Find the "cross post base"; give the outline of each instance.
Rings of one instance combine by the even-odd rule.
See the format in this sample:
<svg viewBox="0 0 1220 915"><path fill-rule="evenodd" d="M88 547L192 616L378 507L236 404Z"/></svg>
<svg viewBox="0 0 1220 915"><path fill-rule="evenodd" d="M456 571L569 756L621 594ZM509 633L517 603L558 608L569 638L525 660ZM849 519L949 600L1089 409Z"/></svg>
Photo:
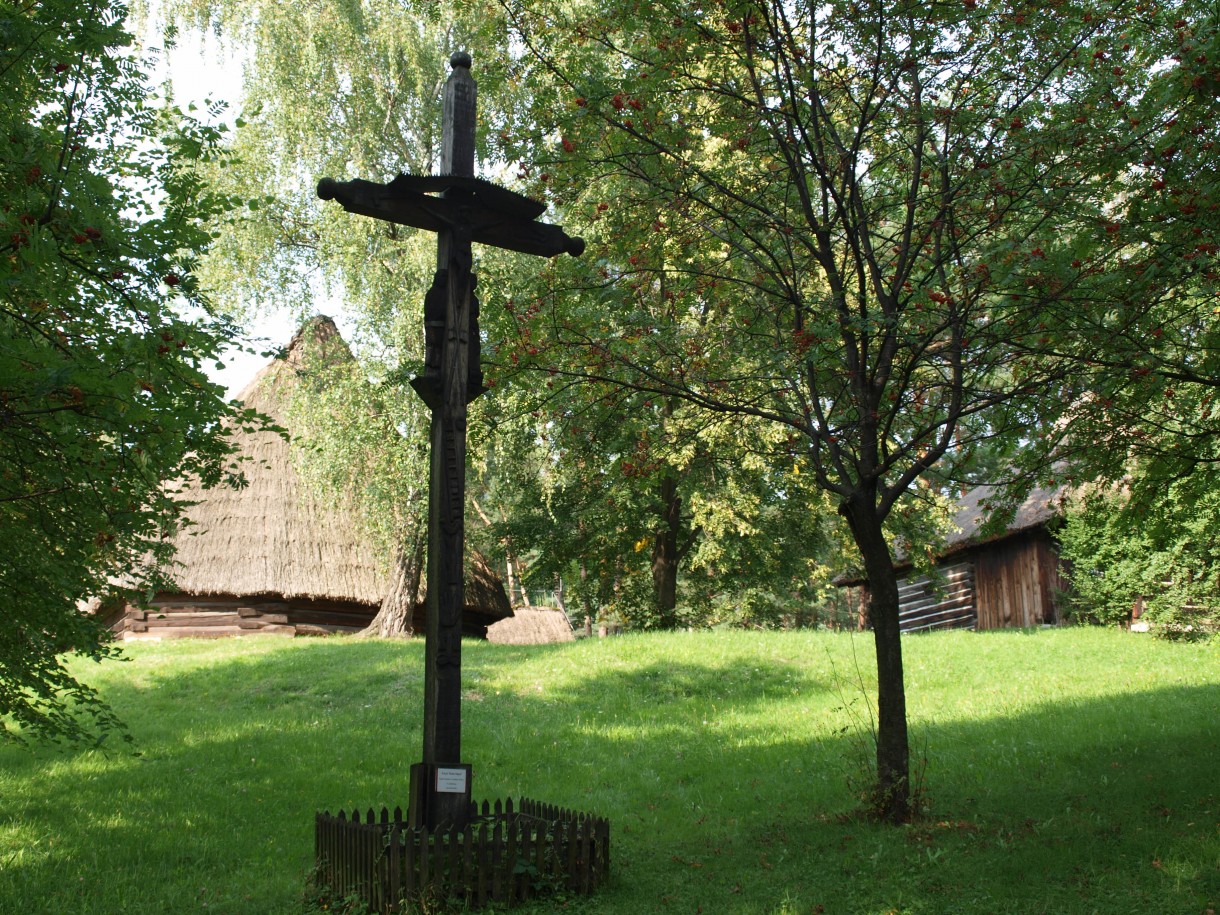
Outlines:
<svg viewBox="0 0 1220 915"><path fill-rule="evenodd" d="M408 816L409 826L414 829L425 828L434 831L439 828L465 828L470 818L472 766L468 764L438 764L421 762L411 765Z"/></svg>

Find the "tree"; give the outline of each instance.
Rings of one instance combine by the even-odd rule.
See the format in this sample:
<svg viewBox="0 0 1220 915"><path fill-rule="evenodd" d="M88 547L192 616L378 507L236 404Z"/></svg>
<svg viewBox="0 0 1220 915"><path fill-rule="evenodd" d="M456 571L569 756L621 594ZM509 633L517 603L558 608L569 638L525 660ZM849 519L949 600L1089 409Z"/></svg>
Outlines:
<svg viewBox="0 0 1220 915"><path fill-rule="evenodd" d="M499 517L489 520L493 534L527 558L525 577L546 584L559 579L589 619L611 617L632 627L663 628L733 622L742 625L776 625L814 618L811 607L828 577L826 511L811 510L820 497L805 491L805 479L791 466L776 475L766 454L768 428L747 418L703 414L680 401L661 401L626 389L550 377L539 385L527 376L496 387L495 402L484 406L486 485ZM505 373L530 344L517 340L501 343L488 370Z"/></svg>
<svg viewBox="0 0 1220 915"><path fill-rule="evenodd" d="M785 459L801 461L847 522L868 581L878 669L877 810L888 821L910 816L909 759L893 538L912 538L920 481L934 470L952 480L982 442L1038 442L1045 453L1064 436L1058 418L1097 379L1082 371L1085 331L1112 324L1128 255L1112 213L1140 141L1154 129L1132 115L1174 32L1164 13L1123 0L1099 8L1064 2L1013 2L997 10L974 3L798 2L520 4L504 0L528 52L520 65L535 105L503 135L504 157L523 160L571 223L588 220L592 244L583 263L565 264L532 328L536 369L619 384L714 411L757 417L785 430ZM662 322L634 307L642 295L673 304Z"/></svg>
<svg viewBox="0 0 1220 915"><path fill-rule="evenodd" d="M1085 360L1095 371L1089 394L1071 412L1077 447L1071 470L1078 479L1128 483L1136 510L1146 510L1173 485L1182 504L1205 498L1212 489L1218 414L1213 404L1220 375L1220 340L1215 299L1220 291L1220 237L1215 216L1220 209L1220 177L1210 163L1215 153L1220 102L1214 89L1220 84L1220 24L1215 16L1192 15L1186 3L1166 9L1160 64L1130 107L1129 120L1141 128L1133 139L1123 195L1113 201L1106 229L1118 254L1108 262L1121 292L1112 311L1079 314L1076 335Z"/></svg>
<svg viewBox="0 0 1220 915"><path fill-rule="evenodd" d="M1174 4L1163 13L1160 63L1129 107L1128 120L1141 129L1134 135L1123 194L1113 202L1107 228L1120 255L1109 262L1120 293L1110 313L1084 312L1077 316L1078 347L1094 373L1087 393L1071 409L1071 447L1060 475L1087 485L1062 534L1064 556L1071 560L1072 603L1078 615L1107 622L1126 621L1136 601L1144 601L1150 618L1168 624L1167 632L1205 624L1217 601L1215 528L1218 466L1216 392L1220 361L1216 299L1220 291L1220 234L1215 217L1220 209L1220 177L1212 166L1220 114L1220 22L1187 4Z"/></svg>
<svg viewBox="0 0 1220 915"><path fill-rule="evenodd" d="M114 654L97 619L78 608L90 598L126 597L154 591L170 558L164 532L177 523L182 508L171 481L195 477L210 486L233 476L222 423L253 421L224 403L222 389L208 381L202 366L214 360L236 331L201 295L193 271L210 237L203 224L223 210L223 202L204 191L195 169L218 153L219 131L152 103L124 27L125 6L106 0L25 0L0 10L0 132L6 147L0 163L0 543L4 543L0 579L6 602L0 646L0 730L7 739L81 740L116 729L117 719L91 688L73 678L62 659L70 651L98 660Z"/></svg>
<svg viewBox="0 0 1220 915"><path fill-rule="evenodd" d="M326 497L342 492L358 510L366 530L383 555L391 557L390 584L375 617L362 633L385 638L412 635L412 616L420 598L426 546L427 489L418 465L426 461L427 427L422 411L404 408L405 393L399 385L368 376L369 362L362 365L324 319L314 318L312 332L304 335L299 381L286 407L295 445L294 458L301 478Z"/></svg>
<svg viewBox="0 0 1220 915"><path fill-rule="evenodd" d="M499 119L494 102L509 56L498 18L476 8L443 9L434 3L329 0L308 5L227 0L178 0L167 5L171 21L209 28L246 49L250 59L244 93L247 110L232 144L233 161L210 173L211 187L246 203L228 222L201 272L201 282L250 313L287 306L301 318L320 309L318 303L338 299L356 332L351 342L357 362L303 387L292 407L292 422L306 448L298 451L306 475L321 485L352 485L366 522L379 538L391 537L395 579L370 634L408 634L426 538L427 411L405 382L422 367L422 303L436 268L435 235L347 214L337 206L320 206L315 187L322 176L387 181L399 172L432 174L440 155L440 98L453 49L472 46L478 52L482 123Z"/></svg>
<svg viewBox="0 0 1220 915"><path fill-rule="evenodd" d="M216 188L248 202L245 212L231 221L204 268L210 286L256 310L280 304L311 311L325 289L338 290L357 325L356 352L360 363L304 386L293 408L293 425L303 449L303 471L321 485L355 487L367 521L383 534L393 528L398 545L396 594L415 593L424 516L415 497L423 491L425 462L418 459L427 416L403 382L419 364L420 304L433 272L434 242L429 236L317 207L314 185L319 175L389 178L397 169L422 174L435 169L440 91L449 51L466 43L476 51L482 132L504 125L517 97L507 76L506 29L493 18L467 9L439 15L435 7L406 4L367 4L358 13L338 1L309 9L269 3L254 17L249 4L193 0L175 5L179 20L215 27L250 50L247 113L237 132L233 162L213 176ZM674 509L684 504L675 475L655 482L655 498L640 499L624 490L653 480L642 475L619 480L618 506L635 512L668 509L665 524L634 523L597 542L615 541L614 556L638 561L656 555L649 572L662 601L634 601L633 606L655 605L645 616L675 624L678 564L693 546L691 512ZM508 496L512 487L483 473L480 506L508 523L497 525L493 538L547 554L535 574L557 575L565 552L555 535L569 525L532 528L545 542L530 538L526 516L487 501ZM480 251L485 323L492 339L504 332L505 290L530 282L520 258ZM517 405L515 392L502 386L493 395L514 403L475 402L475 429L531 439L537 405ZM525 498L540 505L539 478L521 472L533 446L500 452L494 468L534 492ZM571 528L566 545L590 543L590 517L582 533ZM408 618L400 612L399 625L376 623L379 634L402 630ZM635 551L635 543L652 535L648 551ZM503 427L506 415L518 427L514 433ZM623 430L622 448L636 447ZM567 412L584 410L580 403L569 402ZM710 514L712 503L704 499L702 513ZM607 552L609 570L620 568ZM477 421L481 412L497 422ZM484 533L472 526L474 541Z"/></svg>
<svg viewBox="0 0 1220 915"><path fill-rule="evenodd" d="M1153 502L1133 503L1130 489L1090 488L1075 499L1059 538L1070 587L1066 598L1073 618L1124 626L1137 610L1144 621L1155 624L1158 633L1170 638L1191 639L1210 637L1220 628L1220 545L1215 534L1220 505L1215 489L1196 499L1193 487L1177 484L1168 486Z"/></svg>

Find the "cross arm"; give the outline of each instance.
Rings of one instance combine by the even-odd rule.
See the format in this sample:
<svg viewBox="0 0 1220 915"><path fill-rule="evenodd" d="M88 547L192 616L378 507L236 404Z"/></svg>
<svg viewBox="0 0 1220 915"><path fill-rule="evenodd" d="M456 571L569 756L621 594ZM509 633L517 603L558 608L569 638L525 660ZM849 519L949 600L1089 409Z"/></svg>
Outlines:
<svg viewBox="0 0 1220 915"><path fill-rule="evenodd" d="M425 194L393 189L393 185L384 185L362 179L340 182L330 178L323 178L318 182L317 193L322 200L335 200L348 212L435 232L439 232L453 227L455 216L442 198L430 197Z"/></svg>
<svg viewBox="0 0 1220 915"><path fill-rule="evenodd" d="M543 204L480 179L455 176L399 176L387 186L361 179L343 182L324 177L318 184L317 193L322 200L336 200L346 211L435 232L465 228L469 230L471 241L544 257L552 257L565 252L577 257L584 252L585 244L581 238L568 236L560 226L538 222L534 219L546 209ZM432 196L429 192L443 192L446 196Z"/></svg>

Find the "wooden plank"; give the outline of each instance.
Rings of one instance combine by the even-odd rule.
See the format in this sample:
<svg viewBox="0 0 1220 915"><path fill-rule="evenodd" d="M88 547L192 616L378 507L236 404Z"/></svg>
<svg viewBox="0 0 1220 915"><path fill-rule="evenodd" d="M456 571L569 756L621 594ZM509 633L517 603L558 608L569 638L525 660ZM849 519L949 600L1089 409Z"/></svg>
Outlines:
<svg viewBox="0 0 1220 915"><path fill-rule="evenodd" d="M432 836L426 827L417 831L420 837L419 848L419 886L420 892L427 892L433 879L431 871L432 858L431 854L432 848Z"/></svg>
<svg viewBox="0 0 1220 915"><path fill-rule="evenodd" d="M332 888L336 897L341 898L347 895L347 876L346 872L347 862L346 824L344 811L340 810L336 823L335 879L332 884Z"/></svg>
<svg viewBox="0 0 1220 915"><path fill-rule="evenodd" d="M217 626L213 627L156 627L145 630L149 637L162 638L217 638L249 634L235 626Z"/></svg>
<svg viewBox="0 0 1220 915"><path fill-rule="evenodd" d="M298 634L297 626L289 625L268 624L251 628L239 628L239 635L244 636L281 636L292 637Z"/></svg>
<svg viewBox="0 0 1220 915"><path fill-rule="evenodd" d="M328 886L330 881L326 872L326 840L325 836L326 826L326 818L320 813L315 813L315 873L320 886Z"/></svg>
<svg viewBox="0 0 1220 915"><path fill-rule="evenodd" d="M546 852L548 841L548 827L546 821L537 821L534 827L534 836L535 844L533 864L537 879L541 879L545 876L546 860Z"/></svg>
<svg viewBox="0 0 1220 915"><path fill-rule="evenodd" d="M598 847L598 859L597 882L598 886L603 885L608 880L610 864L610 833L608 820L600 819L598 825L597 835Z"/></svg>
<svg viewBox="0 0 1220 915"><path fill-rule="evenodd" d="M413 897L420 892L420 885L417 876L417 857L419 842L419 831L411 829L404 832L405 845L404 849L403 880L402 895L409 897Z"/></svg>
<svg viewBox="0 0 1220 915"><path fill-rule="evenodd" d="M578 859L578 843L577 822L573 819L568 821L564 830L566 841L566 857L568 881L568 888L575 891L579 889L579 881L576 871Z"/></svg>
<svg viewBox="0 0 1220 915"><path fill-rule="evenodd" d="M523 901L528 898L528 891L531 883L528 871L530 848L528 840L528 819L519 816L513 823L513 828L516 835L516 850L512 856L514 877L514 901Z"/></svg>
<svg viewBox="0 0 1220 915"><path fill-rule="evenodd" d="M491 869L492 874L491 889L491 900L498 902L505 900L502 871L503 859L502 847L504 839L503 833L504 821L497 815L494 821L494 826L492 834ZM500 804L497 799L496 806L498 815Z"/></svg>
<svg viewBox="0 0 1220 915"><path fill-rule="evenodd" d="M363 825L359 835L362 851L361 889L360 894L363 899L371 901L374 897L376 862L376 856L375 845L377 837L377 830L370 817L370 821Z"/></svg>
<svg viewBox="0 0 1220 915"><path fill-rule="evenodd" d="M939 600L930 597L924 600L914 600L902 607L902 616L916 616L930 610L943 609L951 610L961 608L965 606L975 606L975 595L969 592L950 595Z"/></svg>
<svg viewBox="0 0 1220 915"><path fill-rule="evenodd" d="M487 904L490 896L489 875L491 867L490 849L491 839L488 823L484 820L479 826L477 852L477 905L481 907ZM483 808L486 812L486 800Z"/></svg>
<svg viewBox="0 0 1220 915"><path fill-rule="evenodd" d="M448 848L447 853L446 876L447 895L453 895L462 888L461 873L461 832L455 824L448 831Z"/></svg>
<svg viewBox="0 0 1220 915"><path fill-rule="evenodd" d="M157 610L148 614L147 620L150 624L165 625L205 625L216 622L231 622L235 624L239 619L236 613L231 610L223 611L211 610L201 611L193 608L189 610Z"/></svg>
<svg viewBox="0 0 1220 915"><path fill-rule="evenodd" d="M961 612L965 612L973 614L975 605L973 595L965 595L934 603L925 603L915 607L905 608L900 615L900 620L904 623L908 621L944 614L953 614Z"/></svg>
<svg viewBox="0 0 1220 915"><path fill-rule="evenodd" d="M461 876L461 885L464 891L464 901L468 905L474 901L477 878L474 871L475 863L473 845L475 838L475 834L469 822L468 822L463 832Z"/></svg>
<svg viewBox="0 0 1220 915"><path fill-rule="evenodd" d="M239 616L239 625L243 628L257 628L266 625L285 625L289 624L288 614L282 613L276 613L260 614L257 613Z"/></svg>
<svg viewBox="0 0 1220 915"><path fill-rule="evenodd" d="M362 824L356 835L359 858L359 883L358 894L367 901L371 901L372 895L372 875L374 863L371 845L373 836L373 830L371 824ZM369 820L373 819L370 815Z"/></svg>
<svg viewBox="0 0 1220 915"><path fill-rule="evenodd" d="M395 820L390 829L387 851L389 859L387 893L389 898L390 912L397 912L403 895L401 858L403 834L399 820Z"/></svg>
<svg viewBox="0 0 1220 915"><path fill-rule="evenodd" d="M587 894L591 889L592 847L591 820L586 816L579 821L580 849L579 866L580 886L580 893Z"/></svg>
<svg viewBox="0 0 1220 915"><path fill-rule="evenodd" d="M208 628L227 628L240 631L239 619L235 616L230 614L222 616L218 615L213 617L186 616L152 617L146 622L150 629L158 629L167 630L181 628L203 629Z"/></svg>
<svg viewBox="0 0 1220 915"><path fill-rule="evenodd" d="M977 624L974 615L972 614L960 618L943 620L904 628L903 633L912 633L942 629L951 629L974 630Z"/></svg>
<svg viewBox="0 0 1220 915"><path fill-rule="evenodd" d="M900 601L900 628L904 633L940 628L971 628L975 625L977 600L974 569L970 562L962 562L946 568L941 582L934 583L927 575L905 584Z"/></svg>

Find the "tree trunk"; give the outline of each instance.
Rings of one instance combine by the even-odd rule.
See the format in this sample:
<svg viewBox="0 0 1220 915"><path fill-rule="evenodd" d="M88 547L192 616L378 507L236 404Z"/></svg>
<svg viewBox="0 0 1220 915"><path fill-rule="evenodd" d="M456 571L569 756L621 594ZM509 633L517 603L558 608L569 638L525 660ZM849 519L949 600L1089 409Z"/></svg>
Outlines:
<svg viewBox="0 0 1220 915"><path fill-rule="evenodd" d="M874 506L875 499L858 496L842 506L841 510L848 521L856 544L860 551L869 587L868 617L874 632L878 675L876 752L877 772L875 810L883 820L894 824L910 820L910 770L897 579L889 547Z"/></svg>
<svg viewBox="0 0 1220 915"><path fill-rule="evenodd" d="M661 627L667 629L676 628L678 621L676 615L676 595L679 559L679 540L681 521L681 498L678 492L678 482L673 476L664 476L660 484L660 522L654 541L652 569L656 607Z"/></svg>
<svg viewBox="0 0 1220 915"><path fill-rule="evenodd" d="M519 599L517 592L517 579L515 573L515 565L513 556L511 552L507 552L506 561L506 588L510 606L514 607L523 605L528 602Z"/></svg>
<svg viewBox="0 0 1220 915"><path fill-rule="evenodd" d="M579 572L581 583L580 600L585 614L586 622L586 628L591 631L591 622L595 616L599 615L599 611L594 607L588 584L588 571L586 563L583 556L580 561Z"/></svg>
<svg viewBox="0 0 1220 915"><path fill-rule="evenodd" d="M413 635L412 617L418 601L424 562L426 554L426 526L421 525L422 530L416 531L413 538L414 542L405 544L395 555L388 590L375 617L359 635L387 638L408 637Z"/></svg>
<svg viewBox="0 0 1220 915"><path fill-rule="evenodd" d="M518 597L521 604L527 606L530 604L530 596L524 583L524 579L522 565L517 554L510 549L509 556L509 560L512 564L518 591ZM510 548L512 544L507 544Z"/></svg>

